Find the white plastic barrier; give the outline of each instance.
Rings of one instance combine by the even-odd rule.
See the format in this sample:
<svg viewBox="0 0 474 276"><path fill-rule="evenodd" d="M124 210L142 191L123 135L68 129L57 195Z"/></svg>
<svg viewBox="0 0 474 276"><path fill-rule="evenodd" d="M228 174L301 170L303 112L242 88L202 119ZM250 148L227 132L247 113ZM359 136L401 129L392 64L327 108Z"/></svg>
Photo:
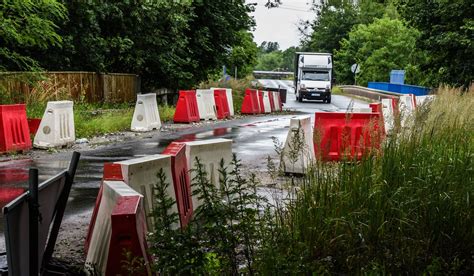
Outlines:
<svg viewBox="0 0 474 276"><path fill-rule="evenodd" d="M217 111L214 96L214 92L210 89L206 90L202 89L197 89L196 92L198 108L198 110L201 120L217 120L217 116L216 115Z"/></svg>
<svg viewBox="0 0 474 276"><path fill-rule="evenodd" d="M40 148L47 148L64 146L75 142L75 131L74 122L73 105L73 101L50 101L48 103L39 127L34 139L34 146Z"/></svg>
<svg viewBox="0 0 474 276"><path fill-rule="evenodd" d="M125 183L144 196L144 205L148 229L153 230L153 222L150 216L154 206L154 187L158 182L157 174L158 174L162 168L167 181L168 185L169 183L167 193L175 202L176 200L173 182L171 164L171 157L168 155L157 154L149 156L118 162L114 164L120 164L122 173ZM178 213L177 205L175 203L170 212Z"/></svg>
<svg viewBox="0 0 474 276"><path fill-rule="evenodd" d="M264 113L271 113L271 107L270 100L271 92L267 91L263 91L263 101Z"/></svg>
<svg viewBox="0 0 474 276"><path fill-rule="evenodd" d="M227 103L228 101L230 116L232 116L233 117L235 113L234 112L233 100L232 89L226 88L225 91L226 89ZM212 87L211 90L213 90L213 91L217 89L225 89L223 88L216 88Z"/></svg>
<svg viewBox="0 0 474 276"><path fill-rule="evenodd" d="M111 226L111 215L116 204L121 197L138 196L142 196L122 181L104 181L102 188L102 195L96 219L93 228L86 260L86 264L94 267L99 275L105 275L107 266L107 260L109 253L109 248L112 229Z"/></svg>
<svg viewBox="0 0 474 276"><path fill-rule="evenodd" d="M395 107L394 100L392 99L383 99L381 100L382 104L382 110L384 122L384 125L386 133L388 133L393 129L395 125L395 121L394 116L395 112L394 107Z"/></svg>
<svg viewBox="0 0 474 276"><path fill-rule="evenodd" d="M417 106L421 106L427 104L435 99L435 95L427 95L423 96L416 96L416 104Z"/></svg>
<svg viewBox="0 0 474 276"><path fill-rule="evenodd" d="M349 108L345 110L347 114L348 113L372 113L372 109L370 107L364 108L366 107L352 107L354 108Z"/></svg>
<svg viewBox="0 0 474 276"><path fill-rule="evenodd" d="M157 104L155 92L148 94L141 94L137 95L137 100L135 108L131 125L131 131L150 131L154 129L160 129L161 125L161 122Z"/></svg>
<svg viewBox="0 0 474 276"><path fill-rule="evenodd" d="M213 139L209 140L197 141L189 142L185 142L186 146L186 155L188 162L188 169L196 169L196 159L197 157L203 166L212 184L219 186L219 173L220 163L223 158L225 164L228 168L228 172L232 169L229 165L231 162L233 157L232 152L232 140L226 139ZM193 207L194 211L200 204L200 201L193 195ZM190 177L191 181L196 176L196 172L192 171ZM194 194L195 187L191 187Z"/></svg>
<svg viewBox="0 0 474 276"><path fill-rule="evenodd" d="M313 135L310 116L301 116L290 119L290 126L283 151L283 155L284 169L285 173L291 173L304 174L309 165L315 159L313 139ZM298 138L299 141L295 140Z"/></svg>
<svg viewBox="0 0 474 276"><path fill-rule="evenodd" d="M274 103L276 112L277 111L281 111L281 105L280 92L273 92L275 102Z"/></svg>
<svg viewBox="0 0 474 276"><path fill-rule="evenodd" d="M413 114L416 108L416 103L415 96L412 94L406 94L408 95L403 95L399 97L399 106L400 116L401 126L403 127L408 126L410 118Z"/></svg>

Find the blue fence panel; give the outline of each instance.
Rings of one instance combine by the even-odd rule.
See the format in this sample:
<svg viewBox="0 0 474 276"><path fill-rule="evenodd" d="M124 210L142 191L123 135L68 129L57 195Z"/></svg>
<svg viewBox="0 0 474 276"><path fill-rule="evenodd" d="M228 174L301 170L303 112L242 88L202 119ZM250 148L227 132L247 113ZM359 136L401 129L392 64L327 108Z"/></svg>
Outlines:
<svg viewBox="0 0 474 276"><path fill-rule="evenodd" d="M368 88L397 93L406 94L413 94L417 96L421 96L428 95L430 90L431 89L426 87L420 86L410 85L379 82L369 82L368 84Z"/></svg>
<svg viewBox="0 0 474 276"><path fill-rule="evenodd" d="M390 83L395 84L404 84L405 74L405 70L392 70L390 74Z"/></svg>

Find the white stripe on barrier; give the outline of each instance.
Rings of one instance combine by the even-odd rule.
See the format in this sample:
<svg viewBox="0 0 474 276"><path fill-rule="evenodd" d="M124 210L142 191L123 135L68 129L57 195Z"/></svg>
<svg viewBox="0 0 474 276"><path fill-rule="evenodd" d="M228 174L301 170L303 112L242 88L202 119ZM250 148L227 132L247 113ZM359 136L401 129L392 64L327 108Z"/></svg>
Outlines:
<svg viewBox="0 0 474 276"><path fill-rule="evenodd" d="M313 133L311 123L311 116L298 116L300 117L291 118L290 125L283 151L284 169L285 173L294 173L303 174L310 164L315 158L313 139Z"/></svg>
<svg viewBox="0 0 474 276"><path fill-rule="evenodd" d="M269 91L263 91L263 101L264 113L271 113L271 107L270 100L269 96L270 97L272 93Z"/></svg>
<svg viewBox="0 0 474 276"><path fill-rule="evenodd" d="M232 168L228 165L232 162L232 140L226 139L213 139L201 141L185 142L186 146L186 155L188 162L188 169L196 169L196 158L198 158L203 165L205 170L207 173L211 183L218 187L219 183L219 169L221 160L224 159L224 164L228 167L228 171ZM197 198L198 197L193 196L193 208L194 210L201 204ZM190 176L191 180L196 176L196 173L192 171ZM194 193L195 188L191 187Z"/></svg>
<svg viewBox="0 0 474 276"><path fill-rule="evenodd" d="M48 103L39 127L34 139L34 146L40 148L48 148L68 145L75 142L75 131L74 122L73 105L73 101L50 101Z"/></svg>
<svg viewBox="0 0 474 276"><path fill-rule="evenodd" d="M201 121L202 120L217 120L217 111L214 96L214 92L210 89L197 89L196 92L198 108L199 113Z"/></svg>
<svg viewBox="0 0 474 276"><path fill-rule="evenodd" d="M149 94L143 94L137 95L137 100L132 120L131 127L131 131L150 131L154 129L159 129L161 126L161 122L157 104L155 92Z"/></svg>
<svg viewBox="0 0 474 276"><path fill-rule="evenodd" d="M274 103L276 112L277 111L281 111L281 105L280 92L273 92L275 102Z"/></svg>
<svg viewBox="0 0 474 276"><path fill-rule="evenodd" d="M370 107L364 108L366 107L352 107L354 108L349 108L345 110L347 114L348 113L372 113L372 109Z"/></svg>
<svg viewBox="0 0 474 276"><path fill-rule="evenodd" d="M383 99L381 100L382 104L382 112L384 121L384 125L386 133L390 133L390 131L394 128L395 124L394 114L395 114L394 108L393 99Z"/></svg>
<svg viewBox="0 0 474 276"><path fill-rule="evenodd" d="M400 118L401 126L403 127L408 126L409 122L414 118L411 118L416 108L416 103L415 96L412 94L406 94L408 95L403 95L399 97L399 104Z"/></svg>
<svg viewBox="0 0 474 276"><path fill-rule="evenodd" d="M106 274L107 258L109 254L109 247L111 235L111 216L114 208L119 198L129 196L142 196L122 181L104 181L103 184L102 197L94 226L86 259L86 265L94 267L101 276Z"/></svg>
<svg viewBox="0 0 474 276"><path fill-rule="evenodd" d="M166 178L166 182L169 184L167 192L170 197L175 201L176 201L175 193L173 183L171 164L171 157L168 155L157 154L140 158L132 159L114 163L120 165L125 183L144 196L144 206L147 222L148 229L153 230L153 221L150 215L153 210L155 200L154 195L154 187L158 182L157 175L161 168ZM170 212L179 213L175 203L170 211ZM176 228L178 225L174 225Z"/></svg>

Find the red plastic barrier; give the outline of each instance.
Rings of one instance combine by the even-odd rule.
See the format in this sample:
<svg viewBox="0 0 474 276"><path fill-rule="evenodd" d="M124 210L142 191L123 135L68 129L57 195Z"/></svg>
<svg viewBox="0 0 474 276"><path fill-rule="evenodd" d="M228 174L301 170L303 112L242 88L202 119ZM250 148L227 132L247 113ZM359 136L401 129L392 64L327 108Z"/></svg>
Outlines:
<svg viewBox="0 0 474 276"><path fill-rule="evenodd" d="M179 122L184 123L199 122L200 118L198 110L196 94L196 91L192 90L185 91L179 91L179 96L174 117L174 122L177 123Z"/></svg>
<svg viewBox="0 0 474 276"><path fill-rule="evenodd" d="M14 151L29 150L32 146L29 133L29 129L26 114L26 109L24 104L17 104L13 105L0 105L0 152L9 152Z"/></svg>
<svg viewBox="0 0 474 276"><path fill-rule="evenodd" d="M264 105L264 92L260 90L258 90L257 93L258 100L259 106L260 111L263 113L265 112Z"/></svg>
<svg viewBox="0 0 474 276"><path fill-rule="evenodd" d="M279 92L275 92L277 103L278 107L279 105L279 110L282 111L283 106L281 98L281 93Z"/></svg>
<svg viewBox="0 0 474 276"><path fill-rule="evenodd" d="M32 119L27 119L28 123L29 130L31 135L36 135L36 133L40 125L41 121L41 119L35 118L30 118Z"/></svg>
<svg viewBox="0 0 474 276"><path fill-rule="evenodd" d="M229 105L227 97L227 93L225 89L215 89L214 92L214 97L216 105L217 113L217 118L220 119L230 118L230 114Z"/></svg>
<svg viewBox="0 0 474 276"><path fill-rule="evenodd" d="M151 275L151 258L148 252L147 244L145 239L147 232L145 218L145 214L140 196L129 196L119 198L111 216L111 228L112 230L107 263L106 275L128 275L127 267L123 265L133 259L141 260L145 263L142 271L135 271L133 275ZM125 254L131 254L128 258Z"/></svg>
<svg viewBox="0 0 474 276"><path fill-rule="evenodd" d="M241 113L244 114L257 114L262 112L259 106L258 95L257 90L250 89L246 89L244 99L242 104Z"/></svg>
<svg viewBox="0 0 474 276"><path fill-rule="evenodd" d="M353 113L331 112L316 112L315 117L315 124L314 147L316 156L327 161L338 161L346 159L356 159L360 160L362 156L372 150L380 147L380 143L383 135L383 130L380 126L380 113Z"/></svg>
<svg viewBox="0 0 474 276"><path fill-rule="evenodd" d="M102 184L101 184L99 189L98 194L91 218L90 222L87 236L85 242L85 253L87 254L92 236L92 234L99 209L101 201L103 189ZM120 164L108 163L104 163L103 180L109 180L122 181L123 177Z"/></svg>
<svg viewBox="0 0 474 276"><path fill-rule="evenodd" d="M183 143L172 142L164 151L163 154L171 155L172 170L173 182L176 200L178 206L178 210L180 221L181 227L185 227L191 219L193 213L192 196L189 172L188 170L187 161L185 153L186 145Z"/></svg>
<svg viewBox="0 0 474 276"><path fill-rule="evenodd" d="M275 106L274 93L272 91L268 91L269 97L270 102L271 112L275 112Z"/></svg>
<svg viewBox="0 0 474 276"><path fill-rule="evenodd" d="M382 114L382 103L370 103L369 106L372 110L373 113L378 113Z"/></svg>

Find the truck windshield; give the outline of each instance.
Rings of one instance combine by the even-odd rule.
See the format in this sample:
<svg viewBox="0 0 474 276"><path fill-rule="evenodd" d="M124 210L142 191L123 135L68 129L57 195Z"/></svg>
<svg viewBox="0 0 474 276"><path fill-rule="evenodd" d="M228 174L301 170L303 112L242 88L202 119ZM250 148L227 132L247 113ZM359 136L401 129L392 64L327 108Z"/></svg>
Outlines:
<svg viewBox="0 0 474 276"><path fill-rule="evenodd" d="M317 81L329 81L329 72L327 71L304 71L303 73L302 80Z"/></svg>

